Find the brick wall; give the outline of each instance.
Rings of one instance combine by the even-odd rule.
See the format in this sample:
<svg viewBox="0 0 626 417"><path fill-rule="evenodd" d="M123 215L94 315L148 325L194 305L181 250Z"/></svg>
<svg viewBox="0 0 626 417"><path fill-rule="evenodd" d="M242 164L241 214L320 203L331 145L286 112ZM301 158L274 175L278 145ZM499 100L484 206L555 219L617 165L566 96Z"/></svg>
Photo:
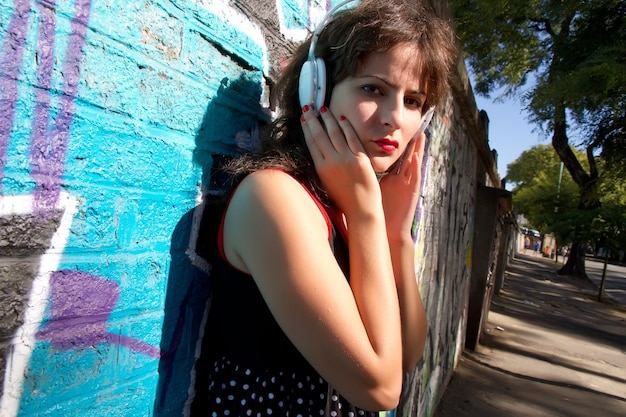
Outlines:
<svg viewBox="0 0 626 417"><path fill-rule="evenodd" d="M209 265L193 256L202 193L217 185L211 169L223 157L258 148L259 134L270 118L269 87L282 61L330 7L330 1L272 0L229 2L225 0L92 0L58 1L0 0L0 416L178 416L184 414L191 390L198 333L205 318ZM474 195L481 152L468 135L468 122L452 95L430 129L424 190L418 215L416 269L429 314L430 330L425 359L416 372L408 377L400 415L430 415L462 347Z"/></svg>

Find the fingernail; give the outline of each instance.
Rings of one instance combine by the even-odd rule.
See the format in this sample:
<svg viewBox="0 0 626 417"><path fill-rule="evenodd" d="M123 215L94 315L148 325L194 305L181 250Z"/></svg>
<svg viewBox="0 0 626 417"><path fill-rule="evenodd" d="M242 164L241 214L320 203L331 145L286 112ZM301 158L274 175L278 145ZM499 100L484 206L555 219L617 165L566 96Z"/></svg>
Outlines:
<svg viewBox="0 0 626 417"><path fill-rule="evenodd" d="M345 116L341 115L339 118L340 121L344 121L346 119Z"/></svg>
<svg viewBox="0 0 626 417"><path fill-rule="evenodd" d="M326 106L322 106L320 110L321 113L326 113L328 109Z"/></svg>
<svg viewBox="0 0 626 417"><path fill-rule="evenodd" d="M308 105L304 105L302 108L302 111L305 113L309 111L310 107Z"/></svg>
<svg viewBox="0 0 626 417"><path fill-rule="evenodd" d="M305 118L304 115L300 115L302 116L300 118L301 122L305 122Z"/></svg>

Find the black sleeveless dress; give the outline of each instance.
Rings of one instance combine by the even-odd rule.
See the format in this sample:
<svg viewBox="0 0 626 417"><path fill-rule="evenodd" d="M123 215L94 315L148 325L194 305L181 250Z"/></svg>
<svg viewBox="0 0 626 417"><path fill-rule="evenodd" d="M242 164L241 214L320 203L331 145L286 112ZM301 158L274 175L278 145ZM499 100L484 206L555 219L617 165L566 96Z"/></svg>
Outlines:
<svg viewBox="0 0 626 417"><path fill-rule="evenodd" d="M281 329L268 308L252 277L232 267L221 254L222 220L224 209L205 209L201 229L202 236L212 238L197 251L204 250L211 265L210 281L212 294L210 310L203 339L203 350L196 366L197 377L195 399L192 408L192 416L288 416L292 417L327 416L351 417L360 416L378 417L378 412L370 412L356 408L346 400L321 377L299 352ZM321 204L315 199L329 225L329 241L337 259L347 276L348 253L345 241Z"/></svg>

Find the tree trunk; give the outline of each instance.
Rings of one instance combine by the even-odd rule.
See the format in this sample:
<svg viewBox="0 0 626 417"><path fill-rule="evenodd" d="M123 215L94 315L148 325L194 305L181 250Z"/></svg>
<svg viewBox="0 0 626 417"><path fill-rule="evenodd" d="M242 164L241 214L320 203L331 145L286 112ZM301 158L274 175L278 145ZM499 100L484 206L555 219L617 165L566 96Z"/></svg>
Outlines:
<svg viewBox="0 0 626 417"><path fill-rule="evenodd" d="M585 262L586 244L578 241L572 243L566 263L557 271L557 274L562 275L576 276L581 278L588 279L585 269Z"/></svg>
<svg viewBox="0 0 626 417"><path fill-rule="evenodd" d="M597 193L597 187L598 171L592 153L588 150L588 156L590 164L590 173L588 174L575 156L569 144L566 129L566 124L564 121L556 120L552 140L553 146L579 188L580 192L578 209L584 211L592 210L600 206L599 199ZM570 275L588 279L585 269L585 264L586 242L584 238L583 225L577 225L575 234L576 238L572 244L567 261L557 273L561 275Z"/></svg>

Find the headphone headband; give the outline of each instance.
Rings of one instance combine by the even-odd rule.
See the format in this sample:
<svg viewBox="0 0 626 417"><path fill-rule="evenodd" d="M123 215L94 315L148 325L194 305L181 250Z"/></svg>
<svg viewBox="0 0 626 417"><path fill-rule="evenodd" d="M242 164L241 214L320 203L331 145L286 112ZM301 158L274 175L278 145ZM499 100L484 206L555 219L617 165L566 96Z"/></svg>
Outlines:
<svg viewBox="0 0 626 417"><path fill-rule="evenodd" d="M339 3L330 9L328 13L324 16L317 26L312 36L312 37L309 49L308 58L309 61L315 61L315 49L319 38L322 32L332 19L334 15L339 9L347 4L359 0L344 0Z"/></svg>
<svg viewBox="0 0 626 417"><path fill-rule="evenodd" d="M310 44L307 61L303 64L300 75L299 84L299 97L301 106L308 105L312 107L317 115L319 110L324 104L326 88L326 68L324 60L315 56L315 49L319 38L322 32L332 19L337 10L344 6L358 0L344 0L333 7L322 19L313 33Z"/></svg>

